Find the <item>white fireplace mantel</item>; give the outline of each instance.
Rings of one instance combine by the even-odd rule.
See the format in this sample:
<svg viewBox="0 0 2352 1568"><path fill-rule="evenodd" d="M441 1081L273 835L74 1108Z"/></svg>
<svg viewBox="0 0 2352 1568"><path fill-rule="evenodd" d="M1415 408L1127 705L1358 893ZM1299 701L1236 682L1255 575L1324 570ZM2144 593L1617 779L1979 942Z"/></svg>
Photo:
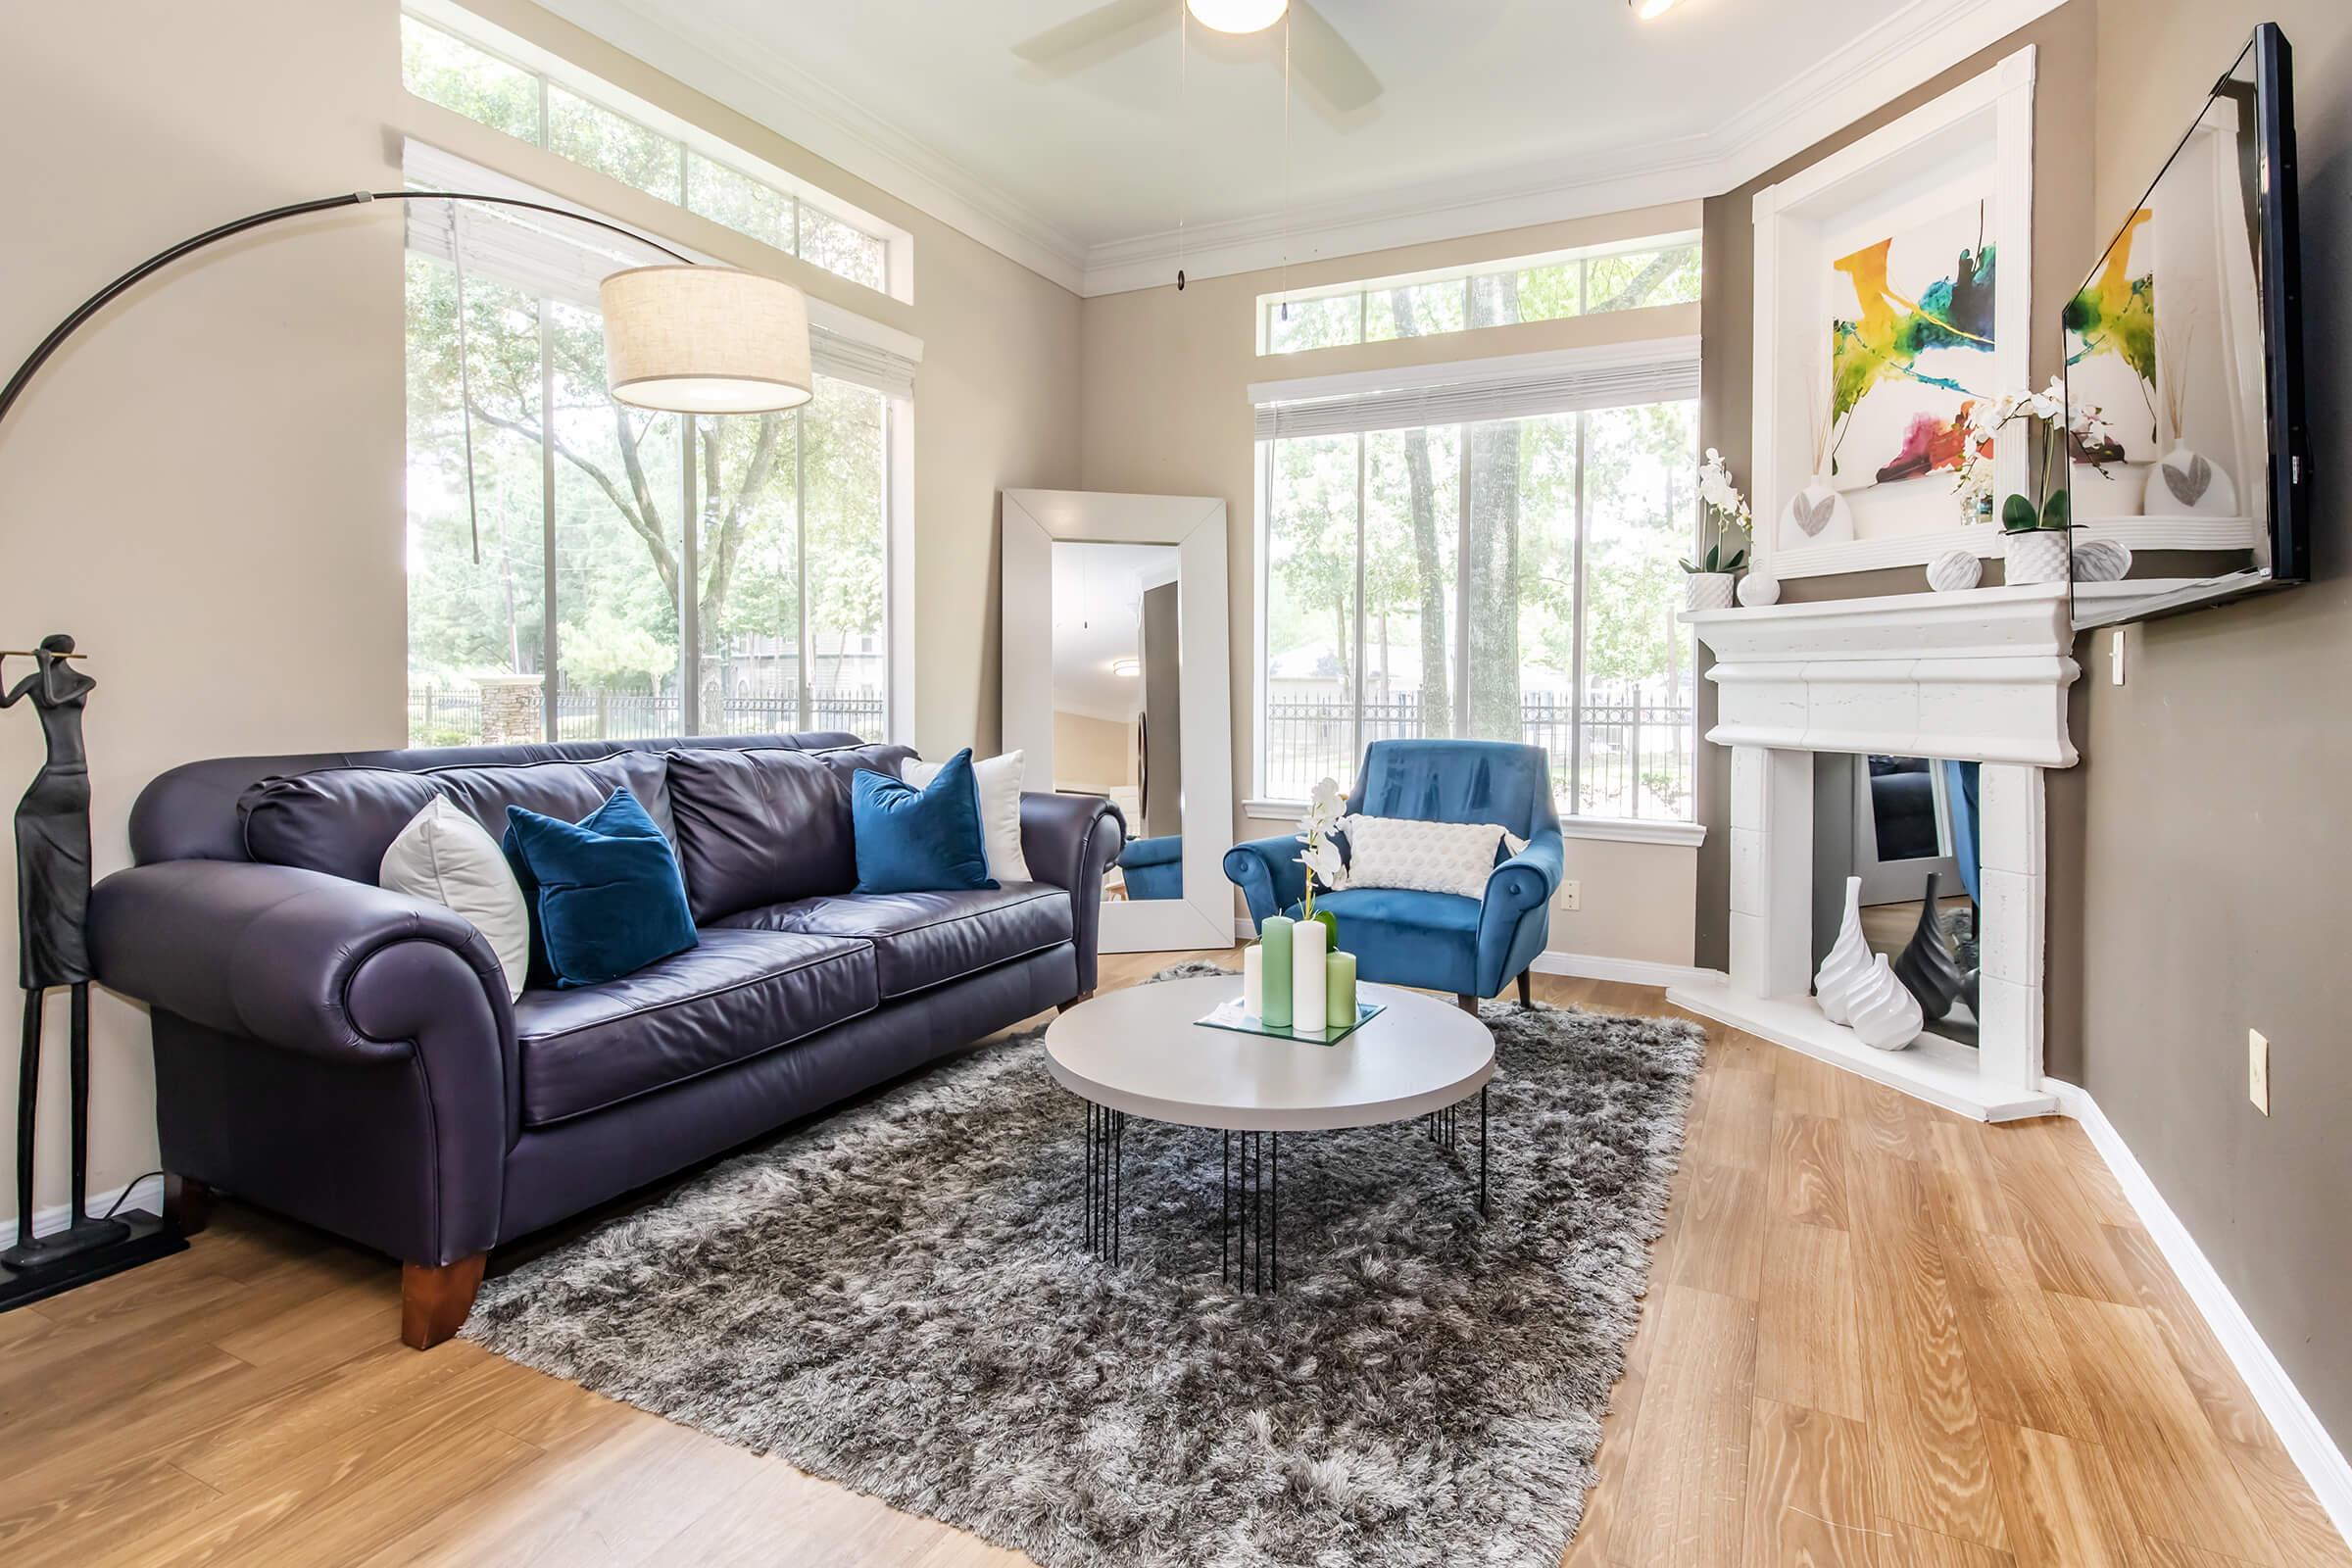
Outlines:
<svg viewBox="0 0 2352 1568"><path fill-rule="evenodd" d="M2077 677L2068 586L2057 583L1700 612L1685 616L1714 655L1719 719L1706 738L1732 748L1730 967L1726 981L1673 988L1668 1000L1963 1113L1993 1121L2052 1112L2057 1102L2042 1085L2045 845L2042 769L2078 760L2067 731L2067 690ZM1929 1034L1901 1052L1876 1052L1825 1017L1811 998L1813 840L1812 756L1825 750L1980 761L1980 1046L1974 1050Z"/></svg>

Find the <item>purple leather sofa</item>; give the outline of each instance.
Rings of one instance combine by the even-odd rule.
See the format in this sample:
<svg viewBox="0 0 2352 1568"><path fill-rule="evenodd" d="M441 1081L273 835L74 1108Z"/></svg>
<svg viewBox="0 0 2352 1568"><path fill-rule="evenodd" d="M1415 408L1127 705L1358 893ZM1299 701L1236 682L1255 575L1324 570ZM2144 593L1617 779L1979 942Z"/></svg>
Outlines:
<svg viewBox="0 0 2352 1568"><path fill-rule="evenodd" d="M192 1229L218 1190L349 1238L403 1260L403 1338L421 1348L454 1335L469 1309L487 1250L809 1114L1095 988L1101 885L1125 837L1117 811L1102 799L1030 793L1022 802L1023 848L1035 880L991 891L856 897L849 779L858 765L894 772L908 751L822 733L216 760L173 768L143 790L129 820L135 867L106 877L94 893L89 925L99 979L152 1006L159 1132L172 1208ZM498 961L477 930L446 908L377 888L379 858L395 834L436 791L500 832L509 803L576 820L626 783L675 845L702 945L612 984L572 991L529 989L512 1004Z"/></svg>

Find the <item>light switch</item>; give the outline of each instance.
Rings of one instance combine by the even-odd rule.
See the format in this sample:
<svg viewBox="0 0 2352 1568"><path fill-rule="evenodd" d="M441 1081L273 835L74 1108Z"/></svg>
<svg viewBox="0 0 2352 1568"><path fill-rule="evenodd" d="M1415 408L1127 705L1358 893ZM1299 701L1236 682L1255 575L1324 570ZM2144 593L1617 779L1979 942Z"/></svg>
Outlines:
<svg viewBox="0 0 2352 1568"><path fill-rule="evenodd" d="M2120 626L2113 629L2111 636L2110 651L2112 685L2121 686L2126 684L2126 628Z"/></svg>
<svg viewBox="0 0 2352 1568"><path fill-rule="evenodd" d="M2270 1077L2270 1044L2259 1030L2248 1029L2249 1071L2248 1090L2250 1102L2266 1116L2271 1115Z"/></svg>

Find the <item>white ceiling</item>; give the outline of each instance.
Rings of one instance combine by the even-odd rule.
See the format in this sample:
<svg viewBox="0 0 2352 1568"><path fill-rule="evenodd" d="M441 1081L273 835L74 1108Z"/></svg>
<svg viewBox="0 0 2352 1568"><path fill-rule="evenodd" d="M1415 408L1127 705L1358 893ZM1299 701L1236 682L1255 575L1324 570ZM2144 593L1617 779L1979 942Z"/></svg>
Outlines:
<svg viewBox="0 0 2352 1568"><path fill-rule="evenodd" d="M1200 274L1720 193L2052 7L2058 0L1687 0L1660 20L1641 23L1623 0L1317 0L1321 10L1386 85L1384 96L1354 116L1335 117L1301 84L1294 95L1286 161L1280 29L1238 40L1194 27L1188 68L1175 27L1152 28L1057 72L1030 66L1011 52L1021 40L1092 10L1094 0L547 0L553 10L1046 274L1095 293L1166 281L1174 273L1181 223L1191 270Z"/></svg>

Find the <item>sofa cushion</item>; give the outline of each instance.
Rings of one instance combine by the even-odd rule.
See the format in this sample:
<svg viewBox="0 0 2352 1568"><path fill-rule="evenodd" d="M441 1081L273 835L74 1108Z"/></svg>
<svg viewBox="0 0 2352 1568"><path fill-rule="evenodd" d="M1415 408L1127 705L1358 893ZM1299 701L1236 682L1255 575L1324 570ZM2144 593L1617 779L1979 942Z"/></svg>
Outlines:
<svg viewBox="0 0 2352 1568"><path fill-rule="evenodd" d="M306 868L372 884L393 838L437 795L454 802L495 837L504 833L509 805L571 822L586 817L621 787L630 791L666 837L676 840L664 754L633 751L592 760L445 767L413 772L377 767L334 768L262 780L239 799L248 854L257 861Z"/></svg>
<svg viewBox="0 0 2352 1568"><path fill-rule="evenodd" d="M911 752L897 746L867 746L816 753L771 749L677 751L669 757L669 789L681 864L695 918L706 923L739 911L813 896L848 892L857 880L850 802L850 777L858 767L892 770Z"/></svg>
<svg viewBox="0 0 2352 1568"><path fill-rule="evenodd" d="M847 938L748 930L705 930L699 946L618 980L575 990L526 990L514 1006L524 1124L536 1127L594 1111L756 1055L872 1010L877 1004L873 946Z"/></svg>
<svg viewBox="0 0 2352 1568"><path fill-rule="evenodd" d="M1350 888L1317 895L1316 913L1330 912L1337 918L1339 949L1356 956L1360 975L1376 975L1384 982L1460 993L1475 991L1476 952L1482 905L1477 899L1437 892L1374 888ZM1285 912L1296 918L1301 911L1296 903Z"/></svg>
<svg viewBox="0 0 2352 1568"><path fill-rule="evenodd" d="M808 933L868 941L873 945L879 996L885 1000L906 996L1071 940L1073 928L1069 894L1056 886L1025 881L991 889L815 898L744 911L718 922L720 928Z"/></svg>

